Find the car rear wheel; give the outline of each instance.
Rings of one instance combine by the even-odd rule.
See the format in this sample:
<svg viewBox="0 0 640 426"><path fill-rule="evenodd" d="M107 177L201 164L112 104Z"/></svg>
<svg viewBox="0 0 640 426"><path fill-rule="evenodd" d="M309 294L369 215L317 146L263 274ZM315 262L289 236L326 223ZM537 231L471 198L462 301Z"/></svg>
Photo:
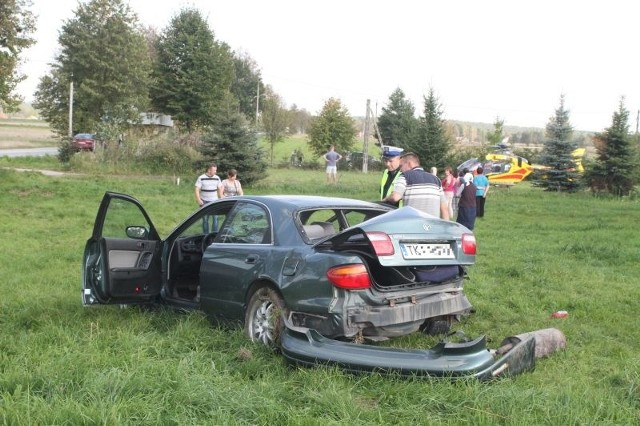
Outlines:
<svg viewBox="0 0 640 426"><path fill-rule="evenodd" d="M428 319L423 323L422 330L425 334L433 336L442 335L449 333L452 325L453 319L452 317L438 317L434 318Z"/></svg>
<svg viewBox="0 0 640 426"><path fill-rule="evenodd" d="M284 327L282 316L284 308L284 302L277 292L271 288L267 287L261 287L250 298L245 316L245 332L252 341L262 343L267 346L276 347L279 345L280 336Z"/></svg>

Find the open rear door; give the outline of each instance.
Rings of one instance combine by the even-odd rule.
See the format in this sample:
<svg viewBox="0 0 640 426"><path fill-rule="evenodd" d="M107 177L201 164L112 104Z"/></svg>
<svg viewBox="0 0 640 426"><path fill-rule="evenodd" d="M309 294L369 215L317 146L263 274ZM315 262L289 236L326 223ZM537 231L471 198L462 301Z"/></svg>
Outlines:
<svg viewBox="0 0 640 426"><path fill-rule="evenodd" d="M84 305L99 304L121 304L148 303L156 300L161 288L161 248L162 242L148 215L137 200L124 194L106 192L101 203L96 219L92 236L88 240L84 249L82 276L83 286L82 299Z"/></svg>

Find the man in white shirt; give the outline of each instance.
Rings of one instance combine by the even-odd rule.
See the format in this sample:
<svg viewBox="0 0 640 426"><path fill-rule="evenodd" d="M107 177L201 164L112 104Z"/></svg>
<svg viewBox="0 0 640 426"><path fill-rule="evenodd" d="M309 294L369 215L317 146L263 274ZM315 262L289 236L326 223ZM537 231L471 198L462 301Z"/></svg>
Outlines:
<svg viewBox="0 0 640 426"><path fill-rule="evenodd" d="M439 178L420 167L420 162L418 156L414 153L407 153L400 156L400 164L402 175L396 180L393 191L384 201L395 202L402 200L404 206L410 206L436 217L447 220L450 220L447 201Z"/></svg>
<svg viewBox="0 0 640 426"><path fill-rule="evenodd" d="M217 165L213 163L208 165L206 172L198 177L195 183L195 197L199 207L201 207L218 199L218 190L221 185L221 180L217 174ZM204 233L209 233L209 229L208 216L203 216L203 227ZM212 231L217 231L217 217L213 216L213 227Z"/></svg>

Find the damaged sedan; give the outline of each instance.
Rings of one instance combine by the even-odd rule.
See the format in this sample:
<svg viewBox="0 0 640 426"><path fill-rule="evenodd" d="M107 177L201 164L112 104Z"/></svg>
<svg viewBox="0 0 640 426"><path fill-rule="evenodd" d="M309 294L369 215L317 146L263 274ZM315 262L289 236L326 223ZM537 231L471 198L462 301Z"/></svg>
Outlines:
<svg viewBox="0 0 640 426"><path fill-rule="evenodd" d="M463 291L467 268L475 262L476 244L474 234L462 225L430 216L410 207L395 209L380 204L350 199L312 196L245 196L221 199L195 211L165 238L161 239L148 214L136 199L124 194L106 192L99 208L92 235L86 243L82 273L84 305L109 304L164 304L183 309L201 309L210 319L241 324L250 340L279 348L288 361L302 365L333 364L355 371L397 371L403 374L472 376L483 377L502 371L513 374L531 366L531 342L520 343L498 360L486 347L483 338L467 343L449 344L430 350L401 350L360 343L379 341L421 330L433 334L445 332L452 323L472 309ZM509 357L525 359L509 365Z"/></svg>

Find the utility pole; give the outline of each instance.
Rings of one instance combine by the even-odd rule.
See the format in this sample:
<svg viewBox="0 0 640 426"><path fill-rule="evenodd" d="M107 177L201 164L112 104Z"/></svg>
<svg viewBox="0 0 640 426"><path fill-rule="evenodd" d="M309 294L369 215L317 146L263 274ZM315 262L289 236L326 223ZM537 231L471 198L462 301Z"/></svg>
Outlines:
<svg viewBox="0 0 640 426"><path fill-rule="evenodd" d="M640 118L640 108L638 111L637 109L636 126L636 143L639 144L640 144L639 126Z"/></svg>
<svg viewBox="0 0 640 426"><path fill-rule="evenodd" d="M255 121L255 125L256 129L258 128L258 124L259 108L259 96L260 94L259 89L259 85L260 83L258 81L257 86L256 105Z"/></svg>
<svg viewBox="0 0 640 426"><path fill-rule="evenodd" d="M370 101L371 100L367 99L366 106L366 113L364 129L363 157L362 172L367 174L368 170L368 151L369 137L370 129L369 131L370 117Z"/></svg>
<svg viewBox="0 0 640 426"><path fill-rule="evenodd" d="M71 81L70 84L69 105L68 129L68 135L71 139L73 130L72 129L72 125L73 105L73 81Z"/></svg>

